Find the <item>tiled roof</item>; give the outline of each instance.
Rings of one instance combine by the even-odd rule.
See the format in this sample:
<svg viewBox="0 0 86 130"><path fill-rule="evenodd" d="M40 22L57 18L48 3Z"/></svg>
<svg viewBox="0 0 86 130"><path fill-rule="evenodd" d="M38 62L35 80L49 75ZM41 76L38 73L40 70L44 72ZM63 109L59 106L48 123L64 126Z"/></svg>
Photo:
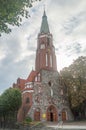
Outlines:
<svg viewBox="0 0 86 130"><path fill-rule="evenodd" d="M34 81L35 76L37 75L37 71L32 70L27 79L26 82L30 82Z"/></svg>

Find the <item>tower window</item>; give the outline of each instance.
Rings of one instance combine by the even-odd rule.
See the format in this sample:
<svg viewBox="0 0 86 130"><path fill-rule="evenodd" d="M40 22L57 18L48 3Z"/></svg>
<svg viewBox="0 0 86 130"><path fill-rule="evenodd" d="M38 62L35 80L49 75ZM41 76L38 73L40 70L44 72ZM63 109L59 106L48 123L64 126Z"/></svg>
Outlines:
<svg viewBox="0 0 86 130"><path fill-rule="evenodd" d="M41 44L40 49L45 49L45 44Z"/></svg>
<svg viewBox="0 0 86 130"><path fill-rule="evenodd" d="M50 42L50 38L48 36L47 40L47 44L49 47Z"/></svg>
<svg viewBox="0 0 86 130"><path fill-rule="evenodd" d="M48 53L46 53L46 66L48 66Z"/></svg>
<svg viewBox="0 0 86 130"><path fill-rule="evenodd" d="M50 54L50 67L52 67L52 56Z"/></svg>

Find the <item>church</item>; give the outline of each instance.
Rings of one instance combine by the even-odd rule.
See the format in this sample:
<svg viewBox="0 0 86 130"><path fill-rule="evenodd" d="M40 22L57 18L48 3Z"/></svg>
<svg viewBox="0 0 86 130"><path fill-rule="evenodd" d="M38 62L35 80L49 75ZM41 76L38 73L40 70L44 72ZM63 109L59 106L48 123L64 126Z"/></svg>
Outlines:
<svg viewBox="0 0 86 130"><path fill-rule="evenodd" d="M27 78L28 79L24 79L18 78L16 83L13 84L13 87L16 87L20 89L22 94L22 104L18 112L18 121L21 122L28 116L32 118L32 120L37 121L48 121L57 122L61 120L64 121L68 121L73 120L73 117L70 109L69 106L68 98L67 89L64 83L65 82L62 82L61 78L57 70L57 65L55 52L55 48L53 42L53 36L50 32L48 23L47 16L45 11L45 9L42 17L42 21L39 34L38 33L37 42L37 46L35 64L35 70L32 70Z"/></svg>

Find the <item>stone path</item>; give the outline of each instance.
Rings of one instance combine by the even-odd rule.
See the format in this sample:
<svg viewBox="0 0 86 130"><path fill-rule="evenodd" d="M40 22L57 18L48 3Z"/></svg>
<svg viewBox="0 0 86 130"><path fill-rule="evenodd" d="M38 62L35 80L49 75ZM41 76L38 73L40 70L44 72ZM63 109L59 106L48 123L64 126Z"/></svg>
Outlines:
<svg viewBox="0 0 86 130"><path fill-rule="evenodd" d="M63 123L61 122L57 124L58 123L54 122L56 123L48 122L45 123L46 127L51 127L57 130L58 130L58 128L67 130L65 129L67 129L71 130L70 129L74 130L78 129L76 130L86 130L86 121L81 121L79 122L72 122L68 123L70 122L67 123Z"/></svg>

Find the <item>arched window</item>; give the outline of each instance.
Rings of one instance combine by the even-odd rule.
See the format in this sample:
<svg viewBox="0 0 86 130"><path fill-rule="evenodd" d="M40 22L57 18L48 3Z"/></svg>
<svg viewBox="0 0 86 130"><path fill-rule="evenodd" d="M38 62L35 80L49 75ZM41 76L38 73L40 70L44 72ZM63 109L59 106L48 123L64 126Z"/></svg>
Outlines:
<svg viewBox="0 0 86 130"><path fill-rule="evenodd" d="M50 54L50 67L52 67L52 56Z"/></svg>
<svg viewBox="0 0 86 130"><path fill-rule="evenodd" d="M26 99L26 103L30 103L30 100L28 96Z"/></svg>
<svg viewBox="0 0 86 130"><path fill-rule="evenodd" d="M45 44L43 42L40 47L41 49L45 49Z"/></svg>
<svg viewBox="0 0 86 130"><path fill-rule="evenodd" d="M64 93L62 88L60 93L61 93L62 96Z"/></svg>
<svg viewBox="0 0 86 130"><path fill-rule="evenodd" d="M38 75L38 81L40 81L40 72Z"/></svg>
<svg viewBox="0 0 86 130"><path fill-rule="evenodd" d="M47 43L48 47L50 43L50 38L48 36L47 38Z"/></svg>
<svg viewBox="0 0 86 130"><path fill-rule="evenodd" d="M37 81L37 75L35 78L35 81Z"/></svg>
<svg viewBox="0 0 86 130"><path fill-rule="evenodd" d="M50 82L49 80L48 85L51 86L51 81Z"/></svg>
<svg viewBox="0 0 86 130"><path fill-rule="evenodd" d="M48 53L46 53L46 66L48 66Z"/></svg>

